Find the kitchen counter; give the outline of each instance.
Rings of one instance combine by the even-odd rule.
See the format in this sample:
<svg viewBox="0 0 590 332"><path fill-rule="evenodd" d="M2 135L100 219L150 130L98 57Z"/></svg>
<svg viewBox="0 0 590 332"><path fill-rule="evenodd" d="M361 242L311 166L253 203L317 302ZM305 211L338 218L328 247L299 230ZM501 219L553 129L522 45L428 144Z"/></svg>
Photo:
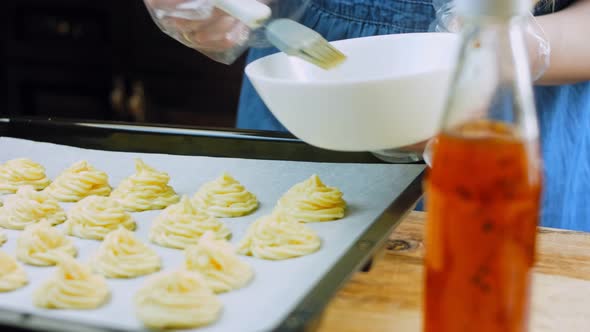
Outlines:
<svg viewBox="0 0 590 332"><path fill-rule="evenodd" d="M378 256L369 272L360 272L337 294L328 307L320 323L319 331L324 332L369 331L373 332L386 331L421 331L421 326L423 283L423 257L424 253L423 236L425 213L412 212L400 225L391 237L386 246ZM534 273L531 328L533 332L566 331L590 331L590 233L584 233L544 228L540 228L537 249L537 261Z"/></svg>

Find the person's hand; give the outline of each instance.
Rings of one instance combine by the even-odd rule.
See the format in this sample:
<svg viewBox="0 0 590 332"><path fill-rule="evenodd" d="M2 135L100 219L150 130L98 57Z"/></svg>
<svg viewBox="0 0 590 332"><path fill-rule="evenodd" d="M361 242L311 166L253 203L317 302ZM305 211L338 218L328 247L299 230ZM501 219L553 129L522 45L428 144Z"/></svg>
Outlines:
<svg viewBox="0 0 590 332"><path fill-rule="evenodd" d="M143 0L153 19L160 29L181 43L198 51L219 62L226 64L231 64L242 54L247 47L250 32L249 28L239 21L213 6L212 1L208 0Z"/></svg>

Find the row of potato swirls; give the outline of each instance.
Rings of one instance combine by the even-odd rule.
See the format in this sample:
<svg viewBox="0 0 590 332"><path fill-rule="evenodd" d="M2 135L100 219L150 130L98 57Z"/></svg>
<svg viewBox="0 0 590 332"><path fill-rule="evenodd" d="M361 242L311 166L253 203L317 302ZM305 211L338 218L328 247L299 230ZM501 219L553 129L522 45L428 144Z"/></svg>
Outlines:
<svg viewBox="0 0 590 332"><path fill-rule="evenodd" d="M38 307L63 309L98 308L108 301L110 291L104 278L132 278L160 271L161 260L157 253L134 235L135 223L131 212L164 209L151 224L148 240L160 246L185 250L185 265L176 271L154 275L135 295L136 313L146 326L158 328L188 328L209 324L219 317L223 305L215 295L245 286L253 277L253 267L239 259L238 253L264 259L277 260L307 255L318 250L321 244L320 237L305 222L337 220L343 217L346 204L339 189L327 186L315 175L291 188L279 199L273 212L253 222L236 249L227 240L232 231L219 219L248 215L258 208L257 197L227 173L203 185L192 198L179 196L169 184L170 176L147 165L140 159L136 159L136 172L121 182L114 190L110 187L107 174L84 161L77 162L52 181L46 177L44 166L23 157L0 164L0 193L15 193L4 197L0 212L0 227L24 231L18 236L16 258L0 251L0 292L17 289L29 283L26 273L17 261L36 266L58 265L55 276L35 290L33 302ZM81 238L103 241L87 266L76 261L77 248L66 234ZM66 213L58 202L76 202ZM0 245L7 240L0 228ZM65 233L53 226L63 223Z"/></svg>

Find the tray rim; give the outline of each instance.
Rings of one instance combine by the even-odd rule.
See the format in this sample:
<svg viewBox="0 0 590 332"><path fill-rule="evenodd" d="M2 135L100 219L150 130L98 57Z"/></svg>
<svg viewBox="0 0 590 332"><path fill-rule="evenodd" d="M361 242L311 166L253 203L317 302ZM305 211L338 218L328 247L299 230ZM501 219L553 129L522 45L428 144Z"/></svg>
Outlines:
<svg viewBox="0 0 590 332"><path fill-rule="evenodd" d="M172 124L150 123L139 123L119 121L82 120L25 116L10 117L0 116L0 124L9 125L12 123L29 124L33 125L50 124L58 126L84 127L142 133L155 133L162 134L199 136L261 140L267 140L293 142L307 144L289 133L277 131L268 131L244 129L219 127L191 126Z"/></svg>
<svg viewBox="0 0 590 332"><path fill-rule="evenodd" d="M153 141L158 138L158 144L181 144L186 147L186 142L193 142L198 143L199 138L206 141L219 140L224 143L233 140L239 144L227 144L213 152L207 145L201 145L199 150L187 151L183 149L172 153L182 155L205 155L217 157L233 157L255 159L311 161L317 162L340 163L385 163L382 159L369 152L348 152L327 150L305 143L289 133L273 131L248 130L229 128L198 127L174 125L170 126L163 124L137 124L126 122L102 121L85 121L69 119L59 119L39 117L20 117L4 118L0 117L0 136L6 130L10 130L13 125L20 130L25 131L31 127L36 127L42 129L40 133L33 136L45 138L25 137L17 134L8 136L72 146L117 151L153 153L171 153L170 151L154 151L150 149L146 150L144 144L136 145L136 141L123 139L135 134L142 138ZM81 145L63 139L72 139L71 135L64 135L58 136L46 133L62 128L72 131L88 130L88 135L76 137L83 138L87 145ZM251 147L254 142L261 142L257 147L257 156L241 155L238 147ZM269 154L280 143L285 143L292 148L276 153ZM99 147L96 146L98 138L103 140ZM301 158L304 154L308 157Z"/></svg>
<svg viewBox="0 0 590 332"><path fill-rule="evenodd" d="M422 195L422 188L421 184L424 173L423 169L402 192L366 230L359 238L356 243L349 248L340 259L304 297L277 327L272 331L310 331L315 329L322 313L326 306L344 284L372 258L407 214L411 211ZM275 132L183 126L172 126L156 124L136 124L121 122L60 120L23 117L0 117L0 129L13 123L34 125L45 125L49 124L59 127L84 128L88 127L121 131L131 134L136 133L154 133L170 135L187 135L211 138L284 142L308 145L290 134ZM40 331L105 332L125 332L129 331L96 326L60 319L41 317L0 307L0 326L17 328Z"/></svg>

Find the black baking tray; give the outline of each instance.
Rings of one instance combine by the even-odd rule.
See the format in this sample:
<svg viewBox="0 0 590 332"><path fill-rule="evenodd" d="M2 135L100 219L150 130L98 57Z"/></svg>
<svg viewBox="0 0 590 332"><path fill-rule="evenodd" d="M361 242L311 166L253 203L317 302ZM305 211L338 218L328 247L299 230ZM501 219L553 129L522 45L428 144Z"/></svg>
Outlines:
<svg viewBox="0 0 590 332"><path fill-rule="evenodd" d="M0 136L11 137L100 150L153 153L258 159L345 163L383 163L370 153L356 153L329 151L311 146L288 134L273 132L249 131L230 129L226 130L180 126L83 121L30 118L0 118ZM412 181L402 193L366 231L359 240L325 276L316 285L276 329L278 331L312 331L316 328L324 308L336 293L354 273L366 265L403 218L415 205L422 195L421 186L422 174ZM100 329L57 320L39 320L28 315L1 310L0 327L4 331L50 330L55 331L115 331L108 329Z"/></svg>

